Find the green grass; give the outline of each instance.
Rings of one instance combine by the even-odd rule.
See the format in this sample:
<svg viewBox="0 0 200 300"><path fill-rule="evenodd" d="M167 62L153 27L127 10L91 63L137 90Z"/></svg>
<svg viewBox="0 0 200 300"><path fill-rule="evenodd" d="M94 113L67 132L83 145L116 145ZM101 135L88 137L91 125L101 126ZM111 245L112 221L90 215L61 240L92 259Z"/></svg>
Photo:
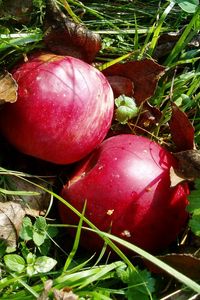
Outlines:
<svg viewBox="0 0 200 300"><path fill-rule="evenodd" d="M200 293L200 284L165 263L149 253L108 233L99 231L84 215L85 208L80 213L57 194L57 190L53 185L53 191L49 190L42 185L43 179L41 177L41 184L31 183L54 197L55 201L61 201L80 217L76 235L73 241L69 240L69 248L63 247L63 240L64 232L71 225L65 224L58 224L56 220L45 217L24 219L23 229L21 233L15 249L10 248L2 241L0 245L0 299L48 299L53 299L55 292L68 287L82 300L134 299L141 300L168 299L173 293L177 293L177 299L182 293L190 299L195 295ZM190 14L184 11L174 1L148 1L147 5L140 1L129 1L125 0L111 1L67 1L61 0L57 2L70 14L73 19L82 20L90 29L101 34L103 46L96 60L102 64L98 68L102 69L117 62L135 59L154 58L159 36L164 33L175 32L180 34L174 47L165 55L159 58L159 63L166 67L166 71L160 80L154 96L149 100L151 104L159 108L163 114L158 126L148 133L157 139L171 143L171 137L167 126L170 116L170 101L175 102L181 109L187 113L195 128L195 140L197 149L200 145L200 127L199 123L200 107L200 52L193 42L200 29L200 8ZM0 65L2 69L12 67L19 59L34 49L43 48L42 40L44 35L42 24L45 10L44 1L35 0L33 13L30 24L23 25L10 22L12 16L0 17ZM27 197L35 192L11 189L5 183L14 177L18 177L30 182L30 176L19 171L10 169L9 161L4 161L4 154L0 154L1 165L0 172L0 197ZM105 246L100 254L82 253L79 244L80 237L82 230L88 230L96 232L105 242ZM172 283L168 286L168 277L153 274L143 265L138 264L136 259L128 257L114 243L122 244L138 256L142 257L167 273ZM117 259L113 261L106 252L106 244L110 246L117 255ZM48 279L51 283L49 290L45 285ZM83 227L83 221L87 224L88 228ZM38 298L43 292L44 298ZM53 258L57 264L54 266Z"/></svg>

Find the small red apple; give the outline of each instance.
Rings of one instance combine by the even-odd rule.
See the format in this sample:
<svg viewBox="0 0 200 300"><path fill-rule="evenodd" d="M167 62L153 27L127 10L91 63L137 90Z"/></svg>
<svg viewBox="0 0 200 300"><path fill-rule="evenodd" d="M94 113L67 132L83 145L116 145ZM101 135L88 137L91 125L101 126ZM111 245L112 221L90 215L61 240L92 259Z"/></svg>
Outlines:
<svg viewBox="0 0 200 300"><path fill-rule="evenodd" d="M30 57L28 61L22 63L14 69L12 73L18 85L18 98L16 102L11 104L6 104L0 112L0 123L1 131L9 141L12 144L22 152L44 160L59 164L68 164L79 160L91 152L96 146L100 144L106 135L110 127L113 115L114 103L113 92L107 80L103 74L95 68L88 64L78 59L68 56L62 56L49 53L38 53Z"/></svg>
<svg viewBox="0 0 200 300"><path fill-rule="evenodd" d="M85 201L87 200L85 216L91 221L100 229L120 237L149 251L158 251L170 245L176 238L186 223L189 214L186 212L188 188L186 184L180 184L174 187L170 187L170 168L176 166L176 161L172 155L158 144L145 137L128 134L123 134L106 139L87 159L80 164L74 175L64 187L61 194L71 204L81 212ZM83 245L97 251L101 245L99 236L83 231ZM77 224L78 218L68 209L61 202L59 205L61 220L69 224Z"/></svg>

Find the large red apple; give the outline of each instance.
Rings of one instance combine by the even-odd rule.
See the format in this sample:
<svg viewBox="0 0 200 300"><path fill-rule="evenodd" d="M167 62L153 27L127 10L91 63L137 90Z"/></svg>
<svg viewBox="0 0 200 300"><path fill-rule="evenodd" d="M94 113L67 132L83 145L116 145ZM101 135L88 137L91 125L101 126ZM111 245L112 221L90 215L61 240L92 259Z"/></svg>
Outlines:
<svg viewBox="0 0 200 300"><path fill-rule="evenodd" d="M104 138L110 127L113 115L114 101L112 90L107 80L102 73L90 65L76 58L56 55L51 53L38 53L30 57L27 62L21 64L13 70L13 76L18 84L18 97L17 102L5 105L0 114L0 124L1 130L5 136L16 148L25 153L41 159L60 164L67 164L80 160L94 149Z"/></svg>
<svg viewBox="0 0 200 300"><path fill-rule="evenodd" d="M62 196L81 212L87 199L86 211L85 216L96 225L99 229L110 232L149 251L158 251L165 248L173 242L184 226L188 217L188 213L186 212L188 188L186 184L180 184L174 187L170 187L170 168L176 166L176 162L173 156L158 144L145 137L128 134L123 134L106 139L84 162L82 162L79 166L75 174L63 188L62 192ZM99 236L83 231L83 242L85 246L97 251L101 245ZM78 218L68 209L63 204L59 204L60 213L62 221L68 224L77 224Z"/></svg>

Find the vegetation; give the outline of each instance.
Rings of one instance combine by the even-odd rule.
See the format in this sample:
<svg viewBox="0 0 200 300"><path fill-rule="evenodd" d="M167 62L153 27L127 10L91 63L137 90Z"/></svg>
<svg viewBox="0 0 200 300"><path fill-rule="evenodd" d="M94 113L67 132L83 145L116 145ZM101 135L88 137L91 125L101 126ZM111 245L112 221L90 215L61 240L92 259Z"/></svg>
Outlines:
<svg viewBox="0 0 200 300"><path fill-rule="evenodd" d="M200 293L199 270L200 205L199 154L195 152L195 168L197 175L189 183L191 191L189 198L190 202L188 209L190 217L187 227L174 244L157 255L153 255L108 233L101 232L88 220L84 217L84 210L80 213L59 195L59 189L66 180L65 174L67 167L50 165L21 155L15 150L1 137L0 162L0 196L1 200L0 219L1 242L0 247L0 299L38 299L42 300L51 299L84 300L88 299L101 300L117 299L140 300L152 299L167 300L196 299ZM55 1L66 15L77 22L82 22L92 31L100 34L102 39L102 47L96 58L95 64L101 71L119 61L139 61L145 58L153 59L165 68L154 93L148 100L148 104L157 109L161 117L154 127L146 117L143 123L139 122L141 109L127 99L127 104L134 112L124 118L118 117L113 127L114 131L121 127L134 133L139 131L173 151L175 147L169 124L172 112L172 103L177 106L194 128L194 137L186 133L186 138L194 140L195 148L199 149L200 145L200 49L199 45L200 11L198 0L149 1L145 4L139 0L96 1L59 0ZM10 1L0 0L0 69L10 71L19 59L24 58L33 50L45 48L44 39L46 33L44 23L46 12L46 1L42 0L24 1L16 1L16 6ZM74 211L80 218L79 224L76 228L76 237L72 239L66 235L66 230L70 225L61 223L56 213L58 200ZM81 230L95 231L106 242L100 254L84 251L79 244ZM133 255L128 257L118 248L120 244L131 250ZM106 245L110 246L116 254L116 258L110 257L106 250ZM186 128L184 123L176 126L176 136L181 127ZM19 207L16 201L26 204ZM117 109L121 106L118 98ZM39 201L43 206L35 206ZM21 217L22 223L15 221ZM5 209L5 203L10 203ZM38 214L42 211L43 215Z"/></svg>

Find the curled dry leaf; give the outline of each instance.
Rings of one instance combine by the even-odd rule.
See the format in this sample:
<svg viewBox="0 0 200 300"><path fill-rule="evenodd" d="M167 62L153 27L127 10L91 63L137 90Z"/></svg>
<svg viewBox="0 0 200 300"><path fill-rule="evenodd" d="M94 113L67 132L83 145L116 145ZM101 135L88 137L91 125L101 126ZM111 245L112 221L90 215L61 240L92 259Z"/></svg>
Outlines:
<svg viewBox="0 0 200 300"><path fill-rule="evenodd" d="M106 76L112 87L114 93L115 99L121 95L125 95L131 97L135 99L138 107L142 104L142 108L141 113L137 119L137 128L134 127L134 131L138 133L143 127L145 130L149 130L158 123L162 115L161 111L157 108L150 105L147 100L152 97L155 91L158 81L160 77L164 72L164 67L156 63L153 60L146 59L139 61L132 61L124 63L119 63L107 68L103 72Z"/></svg>
<svg viewBox="0 0 200 300"><path fill-rule="evenodd" d="M48 295L51 289L53 284L53 280L50 279L48 280L44 283L44 288L42 292L38 298L36 299L39 300L49 300L49 299Z"/></svg>
<svg viewBox="0 0 200 300"><path fill-rule="evenodd" d="M172 166L170 169L170 186L173 187L174 187L180 183L185 181L186 179L182 176L179 174L178 173Z"/></svg>
<svg viewBox="0 0 200 300"><path fill-rule="evenodd" d="M21 226L23 217L25 216L25 212L22 207L20 203L10 201L8 202L3 202L4 198L0 195L0 239L6 241L6 244L10 246L11 247L15 248L18 236Z"/></svg>
<svg viewBox="0 0 200 300"><path fill-rule="evenodd" d="M169 121L169 125L172 138L178 152L172 154L176 157L178 162L178 166L176 169L172 169L170 173L171 181L171 186L175 186L182 181L187 180L194 180L200 177L200 151L195 149L194 136L194 128L189 119L186 113L182 111L175 103L171 103L172 111L171 117Z"/></svg>
<svg viewBox="0 0 200 300"><path fill-rule="evenodd" d="M54 292L54 298L57 300L77 300L80 298L70 290L67 288L68 289L63 288L65 289L59 290L55 289Z"/></svg>
<svg viewBox="0 0 200 300"><path fill-rule="evenodd" d="M156 107L149 104L148 102L149 101L145 102L143 106L143 110L141 114L139 119L138 120L137 126L142 127L140 128L144 128L148 130L149 130L157 124L158 124L162 116L162 112Z"/></svg>
<svg viewBox="0 0 200 300"><path fill-rule="evenodd" d="M17 98L17 89L18 87L16 82L13 77L10 73L6 71L2 74L0 74L0 105L7 102L13 103L16 102Z"/></svg>
<svg viewBox="0 0 200 300"><path fill-rule="evenodd" d="M50 185L47 182L36 179L31 179L33 183L25 181L22 179L17 177L13 177L11 183L15 190L25 191L29 191L34 194L33 195L20 197L18 196L14 196L14 200L21 203L21 205L27 215L34 216L45 215L46 212L49 206L52 196L41 188L34 185L34 183L35 183L42 187L49 189L51 189Z"/></svg>
<svg viewBox="0 0 200 300"><path fill-rule="evenodd" d="M140 61L133 61L122 63L118 63L111 66L104 70L103 72L106 76L110 82L114 92L115 97L119 96L118 88L116 88L115 79L120 82L125 82L123 89L120 93L127 96L131 96L135 98L138 105L147 100L154 95L155 90L159 79L164 72L165 68L162 66L149 59L145 59Z"/></svg>
<svg viewBox="0 0 200 300"><path fill-rule="evenodd" d="M172 50L179 39L185 28L184 26L180 31L176 32L171 32L162 34L159 38L158 41L157 45L153 54L154 59L158 59L157 60L162 58L171 52L171 50ZM187 46L190 48L199 48L200 46L200 34L196 34L193 39L189 42Z"/></svg>
<svg viewBox="0 0 200 300"><path fill-rule="evenodd" d="M44 215L48 208L50 204L51 199L51 195L40 188L36 186L31 183L27 182L20 178L16 177L9 177L9 185L8 194L4 194L1 189L0 200L0 239L6 240L6 244L12 247L16 247L17 240L24 216L26 215L35 216ZM34 179L35 183L46 188L49 188L48 184ZM22 191L21 196L19 191ZM12 194L11 190L14 191Z"/></svg>
<svg viewBox="0 0 200 300"><path fill-rule="evenodd" d="M132 80L128 78L122 76L114 75L112 76L107 76L107 78L112 87L114 94L115 98L117 98L122 95L127 95L125 96L132 97L134 94L134 84Z"/></svg>
<svg viewBox="0 0 200 300"><path fill-rule="evenodd" d="M194 149L194 128L190 121L189 120L185 112L181 111L179 107L174 103L171 104L172 110L172 112L171 117L169 123L170 130L172 138L173 141L176 147L177 151L182 151Z"/></svg>
<svg viewBox="0 0 200 300"><path fill-rule="evenodd" d="M175 186L181 182L186 180L193 181L198 178L200 178L200 151L195 149L190 150L182 151L173 154L176 158L178 162L178 167L175 169L171 168L170 171L170 175L171 187Z"/></svg>
<svg viewBox="0 0 200 300"><path fill-rule="evenodd" d="M188 150L175 153L174 154L178 161L178 169L176 170L177 174L178 174L182 177L189 180L195 180L196 178L200 178L200 151L195 149L191 149L193 150Z"/></svg>
<svg viewBox="0 0 200 300"><path fill-rule="evenodd" d="M178 31L180 32L171 32L162 34L159 38L158 41L156 48L153 55L154 58L157 59L161 58L170 53L171 49L172 50L176 43L179 39L181 35L182 31Z"/></svg>
<svg viewBox="0 0 200 300"><path fill-rule="evenodd" d="M44 41L47 47L52 51L57 54L64 55L68 55L79 58L90 63L93 61L96 55L101 48L101 39L99 35L91 31L85 26L82 24L78 24L73 21L67 16L63 13L55 1L49 0L47 2L45 24L45 28L46 32L45 34Z"/></svg>

